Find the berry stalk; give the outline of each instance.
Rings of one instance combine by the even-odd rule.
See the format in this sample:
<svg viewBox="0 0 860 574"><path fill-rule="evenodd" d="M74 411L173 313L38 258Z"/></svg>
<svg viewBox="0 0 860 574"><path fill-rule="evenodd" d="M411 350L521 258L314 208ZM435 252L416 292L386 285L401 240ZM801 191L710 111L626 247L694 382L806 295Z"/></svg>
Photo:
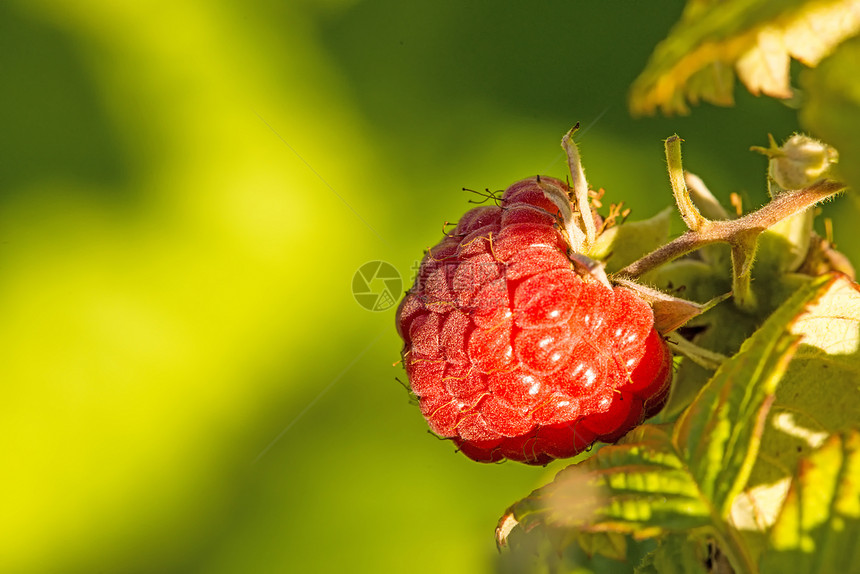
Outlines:
<svg viewBox="0 0 860 574"><path fill-rule="evenodd" d="M754 231L760 232L844 190L845 184L830 180L822 180L804 189L785 193L758 210L735 220L709 220L696 231L690 230L674 240L644 256L616 273L618 277L636 278L681 256L712 243L722 242L731 244L736 243L742 234Z"/></svg>

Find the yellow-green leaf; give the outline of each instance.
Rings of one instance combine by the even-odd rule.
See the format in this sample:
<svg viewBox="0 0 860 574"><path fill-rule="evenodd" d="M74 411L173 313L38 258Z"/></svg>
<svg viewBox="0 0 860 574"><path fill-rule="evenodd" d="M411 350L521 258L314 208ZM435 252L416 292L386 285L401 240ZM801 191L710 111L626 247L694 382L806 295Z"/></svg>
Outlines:
<svg viewBox="0 0 860 574"><path fill-rule="evenodd" d="M819 447L832 435L855 427L860 419L860 287L840 274L817 280L824 281L815 299L806 310L790 327L790 333L802 337L799 347L779 387L764 429L760 447L760 454L744 491L733 500L732 519L736 526L745 530L763 531L772 526L787 494L794 468L815 449Z"/></svg>
<svg viewBox="0 0 860 574"><path fill-rule="evenodd" d="M795 574L860 573L860 433L855 430L846 433L833 435L818 449L800 463L794 480L778 518L770 533L771 546L762 559L762 572L791 572Z"/></svg>
<svg viewBox="0 0 860 574"><path fill-rule="evenodd" d="M636 569L634 574L708 574L713 571L706 567L706 562L709 558L707 544L700 537L672 534L661 539L656 549L647 555Z"/></svg>
<svg viewBox="0 0 860 574"><path fill-rule="evenodd" d="M640 534L668 530L680 531L708 525L710 521L709 508L674 449L668 429L658 425L643 425L633 431L619 444L602 448L595 455L576 465L572 465L561 471L552 483L534 492L508 509L500 524L509 524L512 519L527 530L539 524L555 527L586 529L592 531L636 533Z"/></svg>
<svg viewBox="0 0 860 574"><path fill-rule="evenodd" d="M690 470L703 494L723 517L727 516L733 499L746 485L758 453L767 415L774 399L777 386L787 369L797 347L800 335L788 331L809 304L813 302L834 279L826 277L812 282L800 290L774 313L743 345L736 355L724 363L678 420L673 437L682 458L688 462Z"/></svg>
<svg viewBox="0 0 860 574"><path fill-rule="evenodd" d="M627 538L622 534L614 532L578 532L576 538L580 547L587 555L591 556L600 555L617 560L623 560L627 554Z"/></svg>
<svg viewBox="0 0 860 574"><path fill-rule="evenodd" d="M790 59L794 58L811 67L815 66L841 42L860 32L860 2L855 0L730 0L717 2L713 0L690 0L680 20L665 40L657 46L645 69L633 84L629 103L633 114L653 114L658 108L665 114L688 112L687 102L697 103L702 100L719 105L731 105L733 101L733 86L735 73L751 93L783 98L792 97L789 75Z"/></svg>

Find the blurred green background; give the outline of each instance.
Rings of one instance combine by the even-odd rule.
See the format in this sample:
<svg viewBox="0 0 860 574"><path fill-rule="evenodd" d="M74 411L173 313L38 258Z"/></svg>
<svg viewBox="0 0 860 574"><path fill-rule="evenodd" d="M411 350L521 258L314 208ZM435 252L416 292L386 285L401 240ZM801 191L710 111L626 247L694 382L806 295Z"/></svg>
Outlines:
<svg viewBox="0 0 860 574"><path fill-rule="evenodd" d="M680 14L682 2L546 1L535 3L361 1L139 2L21 0L0 3L0 356L0 446L0 572L489 572L504 566L492 540L496 520L508 505L548 479L557 468L474 464L431 435L395 377L403 378L392 309L374 313L359 307L350 290L354 272L368 260L393 263L408 284L423 249L439 241L443 221L455 221L468 206L462 187L499 189L532 174L566 175L559 138L577 120L587 127L578 138L591 185L607 188L607 201L625 201L637 218L650 216L671 202L660 139L677 132L685 138L685 161L724 201L733 190L754 204L763 202L765 159L746 150L798 129L795 110L739 92L736 109L696 108L690 117L632 119L626 111L627 88ZM830 211L842 249L857 254L856 231L845 222L857 214L845 204Z"/></svg>

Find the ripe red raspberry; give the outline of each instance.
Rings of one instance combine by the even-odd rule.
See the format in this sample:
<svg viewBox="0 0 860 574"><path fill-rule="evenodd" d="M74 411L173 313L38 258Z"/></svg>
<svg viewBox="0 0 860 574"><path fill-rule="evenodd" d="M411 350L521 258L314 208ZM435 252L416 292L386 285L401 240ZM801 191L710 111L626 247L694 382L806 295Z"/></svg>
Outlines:
<svg viewBox="0 0 860 574"><path fill-rule="evenodd" d="M416 281L397 309L397 329L404 341L403 358L412 389L433 432L454 441L463 453L479 462L493 462L506 458L532 464L545 464L553 459L574 456L597 440L612 442L661 409L667 398L672 371L670 351L654 325L651 307L623 286L612 288L589 274L579 274L567 255L569 249L558 208L541 190L549 185L566 194L569 186L552 178L532 178L514 184L504 192L499 206L483 206L467 211L454 230L424 256Z"/></svg>

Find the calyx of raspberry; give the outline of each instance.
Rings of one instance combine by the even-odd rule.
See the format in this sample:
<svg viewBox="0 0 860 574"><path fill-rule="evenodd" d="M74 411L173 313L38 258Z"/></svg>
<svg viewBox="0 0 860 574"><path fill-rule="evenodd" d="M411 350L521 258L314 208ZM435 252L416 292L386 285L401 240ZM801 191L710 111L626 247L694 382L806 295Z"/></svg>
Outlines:
<svg viewBox="0 0 860 574"><path fill-rule="evenodd" d="M589 275L609 287L613 286L603 269L602 263L590 258L601 234L606 228L597 229L594 222L601 217L591 208L589 189L578 150L571 138L578 128L578 123L562 138L562 146L566 153L573 183L567 191L546 179L538 179L544 195L556 205L569 246L568 256L576 270L582 275ZM653 308L655 329L664 334L674 330L725 298L718 298L705 304L700 304L675 297L622 277L615 280L615 284L625 286Z"/></svg>

